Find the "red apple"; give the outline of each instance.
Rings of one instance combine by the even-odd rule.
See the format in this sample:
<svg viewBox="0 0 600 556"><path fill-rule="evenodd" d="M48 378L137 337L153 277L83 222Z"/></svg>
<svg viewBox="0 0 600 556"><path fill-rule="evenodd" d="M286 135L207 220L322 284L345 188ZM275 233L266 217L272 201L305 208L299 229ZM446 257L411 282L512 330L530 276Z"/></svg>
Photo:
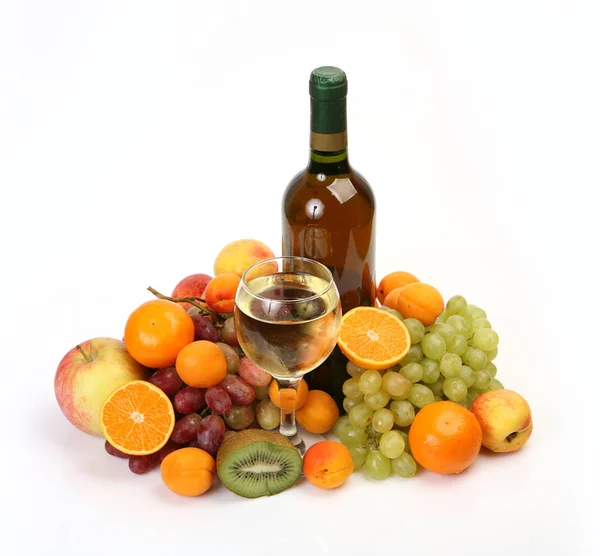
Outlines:
<svg viewBox="0 0 600 556"><path fill-rule="evenodd" d="M173 290L172 297L202 297L207 284L213 278L206 274L199 273L188 276L180 281ZM182 302L179 304L187 310L193 306L190 303Z"/></svg>
<svg viewBox="0 0 600 556"><path fill-rule="evenodd" d="M54 384L56 398L63 413L72 424L84 432L95 435L102 436L100 424L100 409L107 397L119 387L133 380L147 378L148 371L131 357L127 350L124 342L113 338L95 338L82 343L69 351L63 358L57 368Z"/></svg>
<svg viewBox="0 0 600 556"><path fill-rule="evenodd" d="M471 408L481 427L483 435L482 445L495 452L513 452L518 450L524 445L531 435L533 428L531 410L526 400L516 392L504 389L487 392L479 396L473 401Z"/></svg>

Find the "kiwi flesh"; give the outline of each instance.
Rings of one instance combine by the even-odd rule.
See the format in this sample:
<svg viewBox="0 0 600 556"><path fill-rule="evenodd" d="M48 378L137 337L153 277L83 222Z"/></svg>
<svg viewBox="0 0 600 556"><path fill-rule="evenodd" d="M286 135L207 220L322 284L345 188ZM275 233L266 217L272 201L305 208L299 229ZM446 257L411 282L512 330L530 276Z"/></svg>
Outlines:
<svg viewBox="0 0 600 556"><path fill-rule="evenodd" d="M248 498L274 495L292 486L302 474L302 460L300 455L289 439L276 432L253 429L246 429L235 434L224 441L217 455L217 471L220 478L225 487L236 494Z"/></svg>

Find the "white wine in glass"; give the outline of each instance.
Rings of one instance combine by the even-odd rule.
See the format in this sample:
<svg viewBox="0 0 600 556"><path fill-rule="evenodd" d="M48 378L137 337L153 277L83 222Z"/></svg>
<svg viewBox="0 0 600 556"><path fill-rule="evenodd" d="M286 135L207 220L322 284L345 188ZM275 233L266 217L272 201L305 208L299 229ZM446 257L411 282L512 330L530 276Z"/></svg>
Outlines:
<svg viewBox="0 0 600 556"><path fill-rule="evenodd" d="M255 363L276 379L280 389L296 390L302 376L319 366L330 354L336 345L341 321L341 310L338 291L329 270L318 262L299 257L280 257L259 262L248 269L242 278L236 297L235 320L239 343L245 354ZM302 452L303 444L297 433L294 411L286 412L282 411L280 433L291 438Z"/></svg>

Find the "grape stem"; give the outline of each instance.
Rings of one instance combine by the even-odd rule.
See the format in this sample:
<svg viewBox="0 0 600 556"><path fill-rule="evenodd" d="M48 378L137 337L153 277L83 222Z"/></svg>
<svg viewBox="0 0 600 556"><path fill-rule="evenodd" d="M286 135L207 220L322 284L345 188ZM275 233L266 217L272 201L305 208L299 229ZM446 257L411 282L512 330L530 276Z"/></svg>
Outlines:
<svg viewBox="0 0 600 556"><path fill-rule="evenodd" d="M207 405L200 413L200 417L204 417L206 414L210 409Z"/></svg>
<svg viewBox="0 0 600 556"><path fill-rule="evenodd" d="M81 346L82 345L77 345L76 348L82 355L88 364L89 363L91 362L91 359Z"/></svg>
<svg viewBox="0 0 600 556"><path fill-rule="evenodd" d="M172 297L162 294L150 286L146 289L151 292L155 297L177 303L187 302L199 309L201 313L211 316L214 318L218 318L219 315L215 312L209 309L204 305L200 304L205 300L200 297Z"/></svg>

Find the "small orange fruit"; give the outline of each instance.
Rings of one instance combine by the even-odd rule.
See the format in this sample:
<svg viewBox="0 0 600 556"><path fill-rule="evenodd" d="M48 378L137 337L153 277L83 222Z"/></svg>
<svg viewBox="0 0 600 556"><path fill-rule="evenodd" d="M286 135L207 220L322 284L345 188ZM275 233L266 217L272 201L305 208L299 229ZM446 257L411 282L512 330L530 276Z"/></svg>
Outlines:
<svg viewBox="0 0 600 556"><path fill-rule="evenodd" d="M407 353L411 344L409 332L402 321L384 310L372 307L357 307L343 315L338 344L341 350L349 360L364 369L379 370L390 368L401 360Z"/></svg>
<svg viewBox="0 0 600 556"><path fill-rule="evenodd" d="M162 390L150 383L142 380L134 380L120 387L108 396L100 411L100 422L103 435L111 445L122 452L131 455L147 455L155 453L163 447L169 439L175 424L175 417L173 407L169 398Z"/></svg>
<svg viewBox="0 0 600 556"><path fill-rule="evenodd" d="M310 390L307 394L306 400L300 409L296 409L296 419L299 425L307 431L314 434L323 434L330 430L334 425L339 417L339 410L333 398L326 392L319 390Z"/></svg>
<svg viewBox="0 0 600 556"><path fill-rule="evenodd" d="M308 481L315 486L324 489L332 489L341 486L348 478L354 470L354 463L348 448L339 442L329 440L325 440L315 444L308 449L303 459L303 472Z"/></svg>
<svg viewBox="0 0 600 556"><path fill-rule="evenodd" d="M387 295L393 290L397 288L402 287L410 283L419 282L417 277L408 272L402 271L397 271L386 275L380 282L377 291L377 297L380 302L383 303Z"/></svg>
<svg viewBox="0 0 600 556"><path fill-rule="evenodd" d="M290 388L279 389L278 385L276 380L272 380L269 389L269 396L274 405L284 410L284 413L290 413L293 409L297 410L301 408L307 400L308 392L308 387L306 382L303 378L299 384L297 390Z"/></svg>
<svg viewBox="0 0 600 556"><path fill-rule="evenodd" d="M238 286L241 280L238 275L231 273L225 273L216 276L212 279L208 283L204 292L204 296L207 306L212 310L224 314L233 312L235 304L235 299Z"/></svg>
<svg viewBox="0 0 600 556"><path fill-rule="evenodd" d="M422 322L424 326L429 326L433 324L444 309L444 302L443 298L437 289L425 283L415 282L394 290L385 298L384 305L400 312L404 318L415 318Z"/></svg>
<svg viewBox="0 0 600 556"><path fill-rule="evenodd" d="M210 454L201 449L193 447L187 447L175 451L166 456L160 466L162 480L169 489L176 494L183 496L198 496L206 492L212 485L215 474L215 461Z"/></svg>
<svg viewBox="0 0 600 556"><path fill-rule="evenodd" d="M142 304L132 312L126 323L124 339L127 350L134 359L143 365L152 368L168 367L173 365L180 350L194 340L194 324L192 319L185 309L176 303L167 300L157 299Z"/></svg>
<svg viewBox="0 0 600 556"><path fill-rule="evenodd" d="M441 474L453 474L461 472L471 465L480 451L482 440L482 433L481 428L475 416L463 406L450 401L440 401L427 405L418 412L410 428L408 437L411 452L415 460L426 469Z"/></svg>
<svg viewBox="0 0 600 556"><path fill-rule="evenodd" d="M188 385L197 388L207 388L219 384L227 374L227 361L223 352L217 344L204 340L199 340L191 343L184 347L178 354L175 365L177 373L184 382Z"/></svg>

